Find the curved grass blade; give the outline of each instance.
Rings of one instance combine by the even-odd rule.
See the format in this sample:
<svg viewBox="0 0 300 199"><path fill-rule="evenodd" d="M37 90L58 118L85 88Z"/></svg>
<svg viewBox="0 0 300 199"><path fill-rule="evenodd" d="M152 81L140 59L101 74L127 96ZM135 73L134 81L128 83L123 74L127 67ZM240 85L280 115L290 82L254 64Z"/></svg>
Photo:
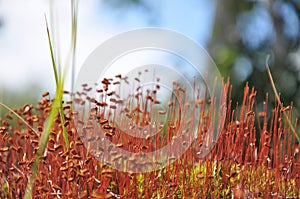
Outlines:
<svg viewBox="0 0 300 199"><path fill-rule="evenodd" d="M272 87L273 90L277 101L279 104L281 109L283 109L284 108L282 103L281 102L280 97L277 90L274 82L273 77L270 70L268 62L269 62L270 56L269 54L266 59L266 67L267 71ZM284 116L287 121L289 126L290 126L291 129L294 134L295 137L300 144L300 139L292 123L290 118L288 116L286 112L284 110Z"/></svg>
<svg viewBox="0 0 300 199"><path fill-rule="evenodd" d="M21 116L9 107L1 102L0 101L0 106L1 106L8 110L12 113L18 118L30 129L38 136L38 132L25 121Z"/></svg>

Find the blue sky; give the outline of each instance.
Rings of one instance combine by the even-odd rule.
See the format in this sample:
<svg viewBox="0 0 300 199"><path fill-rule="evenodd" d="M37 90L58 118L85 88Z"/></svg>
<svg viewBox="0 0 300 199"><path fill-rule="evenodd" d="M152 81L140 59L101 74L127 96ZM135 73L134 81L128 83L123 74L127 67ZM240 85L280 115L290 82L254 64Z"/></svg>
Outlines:
<svg viewBox="0 0 300 199"><path fill-rule="evenodd" d="M212 29L215 8L214 1L208 0L204 0L174 1L170 0L154 1L148 1L150 7L153 11L149 13L142 8L136 7L112 9L98 0L79 1L78 47L77 54L77 69L79 69L81 64L92 51L105 40L119 33L133 29L147 27L157 27L168 28L182 33L190 37L204 45L208 42ZM32 83L38 83L43 89L53 89L54 82L45 26L44 16L45 12L49 20L51 19L49 1L33 0L24 1L18 0L12 0L8 1L0 1L0 15L3 19L4 24L0 30L0 58L1 62L0 67L1 71L0 76L0 88L5 87L14 90L20 89L23 87ZM68 1L56 0L52 0L54 9L54 19L51 24L52 32L56 34L53 40L58 48L63 61L69 45L69 32L70 22Z"/></svg>

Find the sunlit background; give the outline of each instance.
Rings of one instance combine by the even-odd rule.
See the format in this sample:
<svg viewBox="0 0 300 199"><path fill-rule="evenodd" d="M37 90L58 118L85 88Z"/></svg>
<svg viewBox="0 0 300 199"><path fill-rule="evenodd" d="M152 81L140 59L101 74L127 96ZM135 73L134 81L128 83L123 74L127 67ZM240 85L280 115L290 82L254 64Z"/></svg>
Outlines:
<svg viewBox="0 0 300 199"><path fill-rule="evenodd" d="M143 0L79 0L78 11L78 30L76 60L76 68L77 72L88 55L102 42L119 33L136 28L151 27L159 27L168 28L182 33L190 37L206 48L216 63L222 75L226 78L230 76L233 86L233 97L235 101L241 99L244 85L248 80L250 87L254 86L258 92L258 100L262 102L265 96L269 91L271 102L274 98L273 92L265 68L266 55L271 55L270 65L276 85L282 96L283 101L287 104L292 101L299 106L300 100L300 88L299 84L300 74L300 50L299 46L300 28L299 18L300 4L299 0L284 1L280 0L242 0L238 1L230 0L223 1L201 0L176 1L172 0L151 1ZM8 1L0 0L0 100L14 107L27 103L33 102L40 98L41 93L46 90L53 91L55 86L46 32L45 15L48 19L55 46L61 56L59 60L63 66L70 43L70 32L71 22L69 1L57 0L12 0ZM68 79L66 89L70 88L70 83Z"/></svg>

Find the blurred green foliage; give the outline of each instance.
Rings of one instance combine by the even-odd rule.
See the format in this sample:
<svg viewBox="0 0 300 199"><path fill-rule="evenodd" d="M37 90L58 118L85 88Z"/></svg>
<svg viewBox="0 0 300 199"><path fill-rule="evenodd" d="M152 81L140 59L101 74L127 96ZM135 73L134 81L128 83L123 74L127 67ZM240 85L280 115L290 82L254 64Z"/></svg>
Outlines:
<svg viewBox="0 0 300 199"><path fill-rule="evenodd" d="M265 68L265 61L268 54L271 54L270 66L277 88L281 95L282 100L286 105L293 101L298 107L300 104L300 36L300 25L299 21L300 9L300 0L291 0L287 1L281 0L243 0L239 1L233 0L227 0L225 1L216 1L215 23L212 36L208 46L209 52L219 68L222 76L226 77L230 76L233 87L233 101L240 101L243 95L242 91L246 82L249 82L250 87L254 86L257 91L257 97L258 101L263 101L268 91L270 101L274 101L274 95ZM156 13L151 11L150 1L142 0L104 0L102 1L113 8L120 9L142 7L151 14ZM27 91L23 92L3 91L4 101L17 107L25 101L29 102L36 99L37 94L29 95Z"/></svg>
<svg viewBox="0 0 300 199"><path fill-rule="evenodd" d="M6 88L0 87L0 101L2 102L8 106L13 109L16 109L21 107L25 104L23 103L29 104L33 104L35 105L40 98L41 100L41 96L43 92L43 91L39 84L34 84L34 83L29 86L25 87L21 89L14 90ZM7 112L7 110L0 107L0 117L3 117Z"/></svg>
<svg viewBox="0 0 300 199"><path fill-rule="evenodd" d="M267 91L270 96L270 101L274 101L274 97L269 80L266 73L265 62L267 55L271 55L270 65L276 86L281 94L282 100L286 105L292 101L300 106L299 93L299 71L300 67L299 62L300 56L299 41L300 31L299 26L300 0L288 1L277 0L271 1L241 1L227 0L226 3L218 0L213 37L209 47L212 55L218 66L223 76L230 76L233 84L233 98L236 100L241 100L242 94L241 89L247 80L250 85L255 87L258 93L257 98L259 101L263 101Z"/></svg>
<svg viewBox="0 0 300 199"><path fill-rule="evenodd" d="M294 0L287 1L279 0L243 0L239 1L233 0L228 0L224 1L216 1L216 11L214 28L212 37L208 47L210 53L218 66L222 76L226 77L230 76L233 87L233 101L240 101L243 94L242 90L247 81L250 86L254 86L257 91L257 97L258 101L264 101L267 91L269 94L270 101L274 101L274 95L266 72L265 63L268 53L271 57L270 62L270 66L277 87L281 95L282 100L285 104L289 104L293 100L295 104L300 105L300 89L299 85L300 69L300 50L299 46L300 26L299 20L300 10L300 0ZM150 1L142 0L106 1L105 2L117 8L125 8L129 6L140 6L147 7Z"/></svg>

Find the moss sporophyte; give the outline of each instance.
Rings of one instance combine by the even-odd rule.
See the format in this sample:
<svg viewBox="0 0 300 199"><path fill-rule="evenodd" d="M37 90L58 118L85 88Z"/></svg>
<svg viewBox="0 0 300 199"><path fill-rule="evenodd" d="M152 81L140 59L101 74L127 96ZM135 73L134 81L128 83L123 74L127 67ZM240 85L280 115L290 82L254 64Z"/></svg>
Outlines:
<svg viewBox="0 0 300 199"><path fill-rule="evenodd" d="M107 138L116 147L139 154L145 154L171 143L177 133L176 129L181 125L178 120L179 106L175 106L174 98L170 96L168 109L163 112L159 110L154 117L156 122L162 122L157 126L159 133L151 136L141 137L136 137L122 131L115 123L115 115L116 107L125 104L119 116L126 122L128 117L134 118L135 124L141 126L152 122L150 107L156 103L155 92L150 92L137 98L124 102L118 101L116 94L111 92L108 85L112 85L118 78L102 80L103 85L98 88L99 100L89 97L89 85L83 85L82 91L75 94L73 100L62 102L65 121L56 113L52 128L45 126L55 102L46 93L37 105L26 105L7 114L6 118L1 118L0 136L1 142L0 154L1 188L1 198L21 197L25 194L26 186L29 180L32 165L36 162L36 157L40 158L38 170L32 191L32 196L46 198L50 197L95 198L142 198L175 197L179 198L226 197L260 197L264 198L273 197L299 197L300 183L299 173L300 168L299 143L291 130L288 119L292 117L292 104L286 107L277 103L270 112L267 93L263 109L259 110L255 101L256 91L245 84L243 101L235 106L230 99L231 88L228 80L223 86L224 97L219 103L227 102L227 112L226 121L219 139L213 149L205 159L199 159L199 152L205 140L205 135L210 126L218 127L213 118L215 110L211 108L213 100L209 99L197 99L195 104L202 118L198 124L198 134L189 148L179 159L167 158L171 163L161 169L143 173L134 173L139 168L149 164L155 164L155 161L135 159L135 157L125 160L111 147L91 146L87 148L83 143L85 138L79 137L78 129L85 132L93 140ZM113 166L106 165L98 158L107 153L115 164L122 164L128 167L128 172L117 171ZM47 127L49 131L49 137L43 154L38 155L41 140ZM89 104L86 111L89 119L85 121L80 119L86 117L70 107L75 106L85 108L85 104ZM65 127L69 137L69 148L67 149L63 133L63 127ZM98 156L94 156L89 150L97 149ZM174 93L179 91L179 84L174 86ZM185 118L189 122L193 123L193 118ZM297 120L292 122L295 128L297 124ZM174 153L179 146L173 146ZM167 115L165 121L161 115ZM14 120L14 115L19 116Z"/></svg>

